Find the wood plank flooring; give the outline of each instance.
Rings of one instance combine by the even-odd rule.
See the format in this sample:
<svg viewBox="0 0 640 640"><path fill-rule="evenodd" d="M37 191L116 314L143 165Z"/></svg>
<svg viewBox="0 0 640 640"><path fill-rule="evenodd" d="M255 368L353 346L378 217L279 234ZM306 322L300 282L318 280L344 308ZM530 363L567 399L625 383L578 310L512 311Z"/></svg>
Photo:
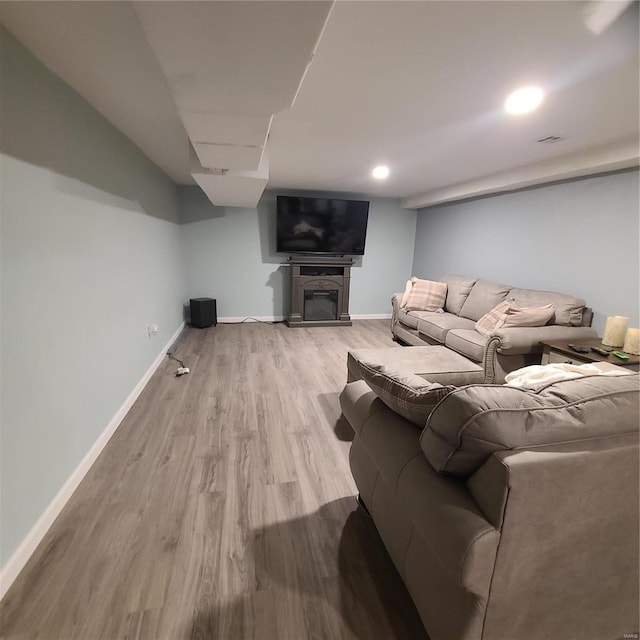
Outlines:
<svg viewBox="0 0 640 640"><path fill-rule="evenodd" d="M427 639L416 612L371 522L355 506L356 489L348 467L350 427L340 416L338 396L346 381L346 354L349 349L383 346L394 347L386 320L355 321L353 327L291 329L282 324L244 324L185 330L174 350L192 371L179 379L173 376L177 363L167 359L153 377L0 605L0 636L9 640L187 639L254 640Z"/></svg>

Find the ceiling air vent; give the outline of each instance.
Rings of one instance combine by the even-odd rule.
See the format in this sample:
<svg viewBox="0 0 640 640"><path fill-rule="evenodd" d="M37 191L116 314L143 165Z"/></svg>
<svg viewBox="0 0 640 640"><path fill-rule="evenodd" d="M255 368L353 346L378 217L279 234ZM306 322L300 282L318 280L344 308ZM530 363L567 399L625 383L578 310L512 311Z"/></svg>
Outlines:
<svg viewBox="0 0 640 640"><path fill-rule="evenodd" d="M543 143L550 144L558 142L562 140L564 140L565 139L559 136L551 135L550 135L537 140L538 143Z"/></svg>

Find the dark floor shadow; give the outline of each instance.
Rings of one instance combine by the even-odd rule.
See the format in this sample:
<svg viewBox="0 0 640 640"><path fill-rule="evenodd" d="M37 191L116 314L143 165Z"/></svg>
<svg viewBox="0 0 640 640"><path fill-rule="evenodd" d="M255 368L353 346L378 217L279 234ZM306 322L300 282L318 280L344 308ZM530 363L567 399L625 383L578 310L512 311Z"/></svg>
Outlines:
<svg viewBox="0 0 640 640"><path fill-rule="evenodd" d="M349 515L342 531L338 558L341 576L345 579L341 595L343 613L351 602L351 594L356 597L358 605L369 611L374 607L381 607L381 625L378 630L373 629L369 639L381 631L384 637L395 637L416 640L430 640L413 602L375 527L373 519L362 508L357 507ZM387 620L390 626L389 631L384 630L384 625Z"/></svg>
<svg viewBox="0 0 640 640"><path fill-rule="evenodd" d="M342 413L335 424L334 428L334 432L337 438L341 441L346 442L352 442L355 435L354 429Z"/></svg>
<svg viewBox="0 0 640 640"><path fill-rule="evenodd" d="M326 419L329 424L334 424L338 420L342 413L340 402L340 396L341 392L334 391L327 393L321 393L317 395L317 400L320 408ZM340 379L337 383L340 389L345 384L341 381L346 377L346 372L339 371L336 375L340 375Z"/></svg>
<svg viewBox="0 0 640 640"><path fill-rule="evenodd" d="M198 609L184 632L184 637L200 640L218 638L277 640L281 638L314 638L331 640L345 635L367 640L375 638L429 640L413 603L370 518L358 508L354 496L330 502L307 516L280 522L254 531L251 544L255 563L255 588L226 602Z"/></svg>

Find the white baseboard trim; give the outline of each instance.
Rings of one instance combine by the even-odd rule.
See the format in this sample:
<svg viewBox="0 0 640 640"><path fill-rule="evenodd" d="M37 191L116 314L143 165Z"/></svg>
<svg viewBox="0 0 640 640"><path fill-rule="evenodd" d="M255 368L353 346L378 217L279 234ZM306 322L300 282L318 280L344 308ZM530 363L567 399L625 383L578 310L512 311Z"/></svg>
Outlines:
<svg viewBox="0 0 640 640"><path fill-rule="evenodd" d="M217 319L218 323L240 323L244 321L245 323L264 322L277 322L285 320L285 316L240 316L238 317L222 317Z"/></svg>
<svg viewBox="0 0 640 640"><path fill-rule="evenodd" d="M389 319L393 316L390 312L385 314L351 314L352 320L361 320L382 319Z"/></svg>
<svg viewBox="0 0 640 640"><path fill-rule="evenodd" d="M163 361L167 351L179 336L185 326L183 322L135 387L101 434L31 529L0 571L0 599L2 599L33 553L71 496L93 464L124 418L152 376Z"/></svg>

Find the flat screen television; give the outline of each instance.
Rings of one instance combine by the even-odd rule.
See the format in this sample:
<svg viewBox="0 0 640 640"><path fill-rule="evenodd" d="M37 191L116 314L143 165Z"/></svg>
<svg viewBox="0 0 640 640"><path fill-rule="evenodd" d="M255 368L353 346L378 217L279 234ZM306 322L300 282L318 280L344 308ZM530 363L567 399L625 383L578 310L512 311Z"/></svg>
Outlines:
<svg viewBox="0 0 640 640"><path fill-rule="evenodd" d="M277 253L309 253L343 255L364 255L369 203L364 201L305 197L277 196Z"/></svg>

